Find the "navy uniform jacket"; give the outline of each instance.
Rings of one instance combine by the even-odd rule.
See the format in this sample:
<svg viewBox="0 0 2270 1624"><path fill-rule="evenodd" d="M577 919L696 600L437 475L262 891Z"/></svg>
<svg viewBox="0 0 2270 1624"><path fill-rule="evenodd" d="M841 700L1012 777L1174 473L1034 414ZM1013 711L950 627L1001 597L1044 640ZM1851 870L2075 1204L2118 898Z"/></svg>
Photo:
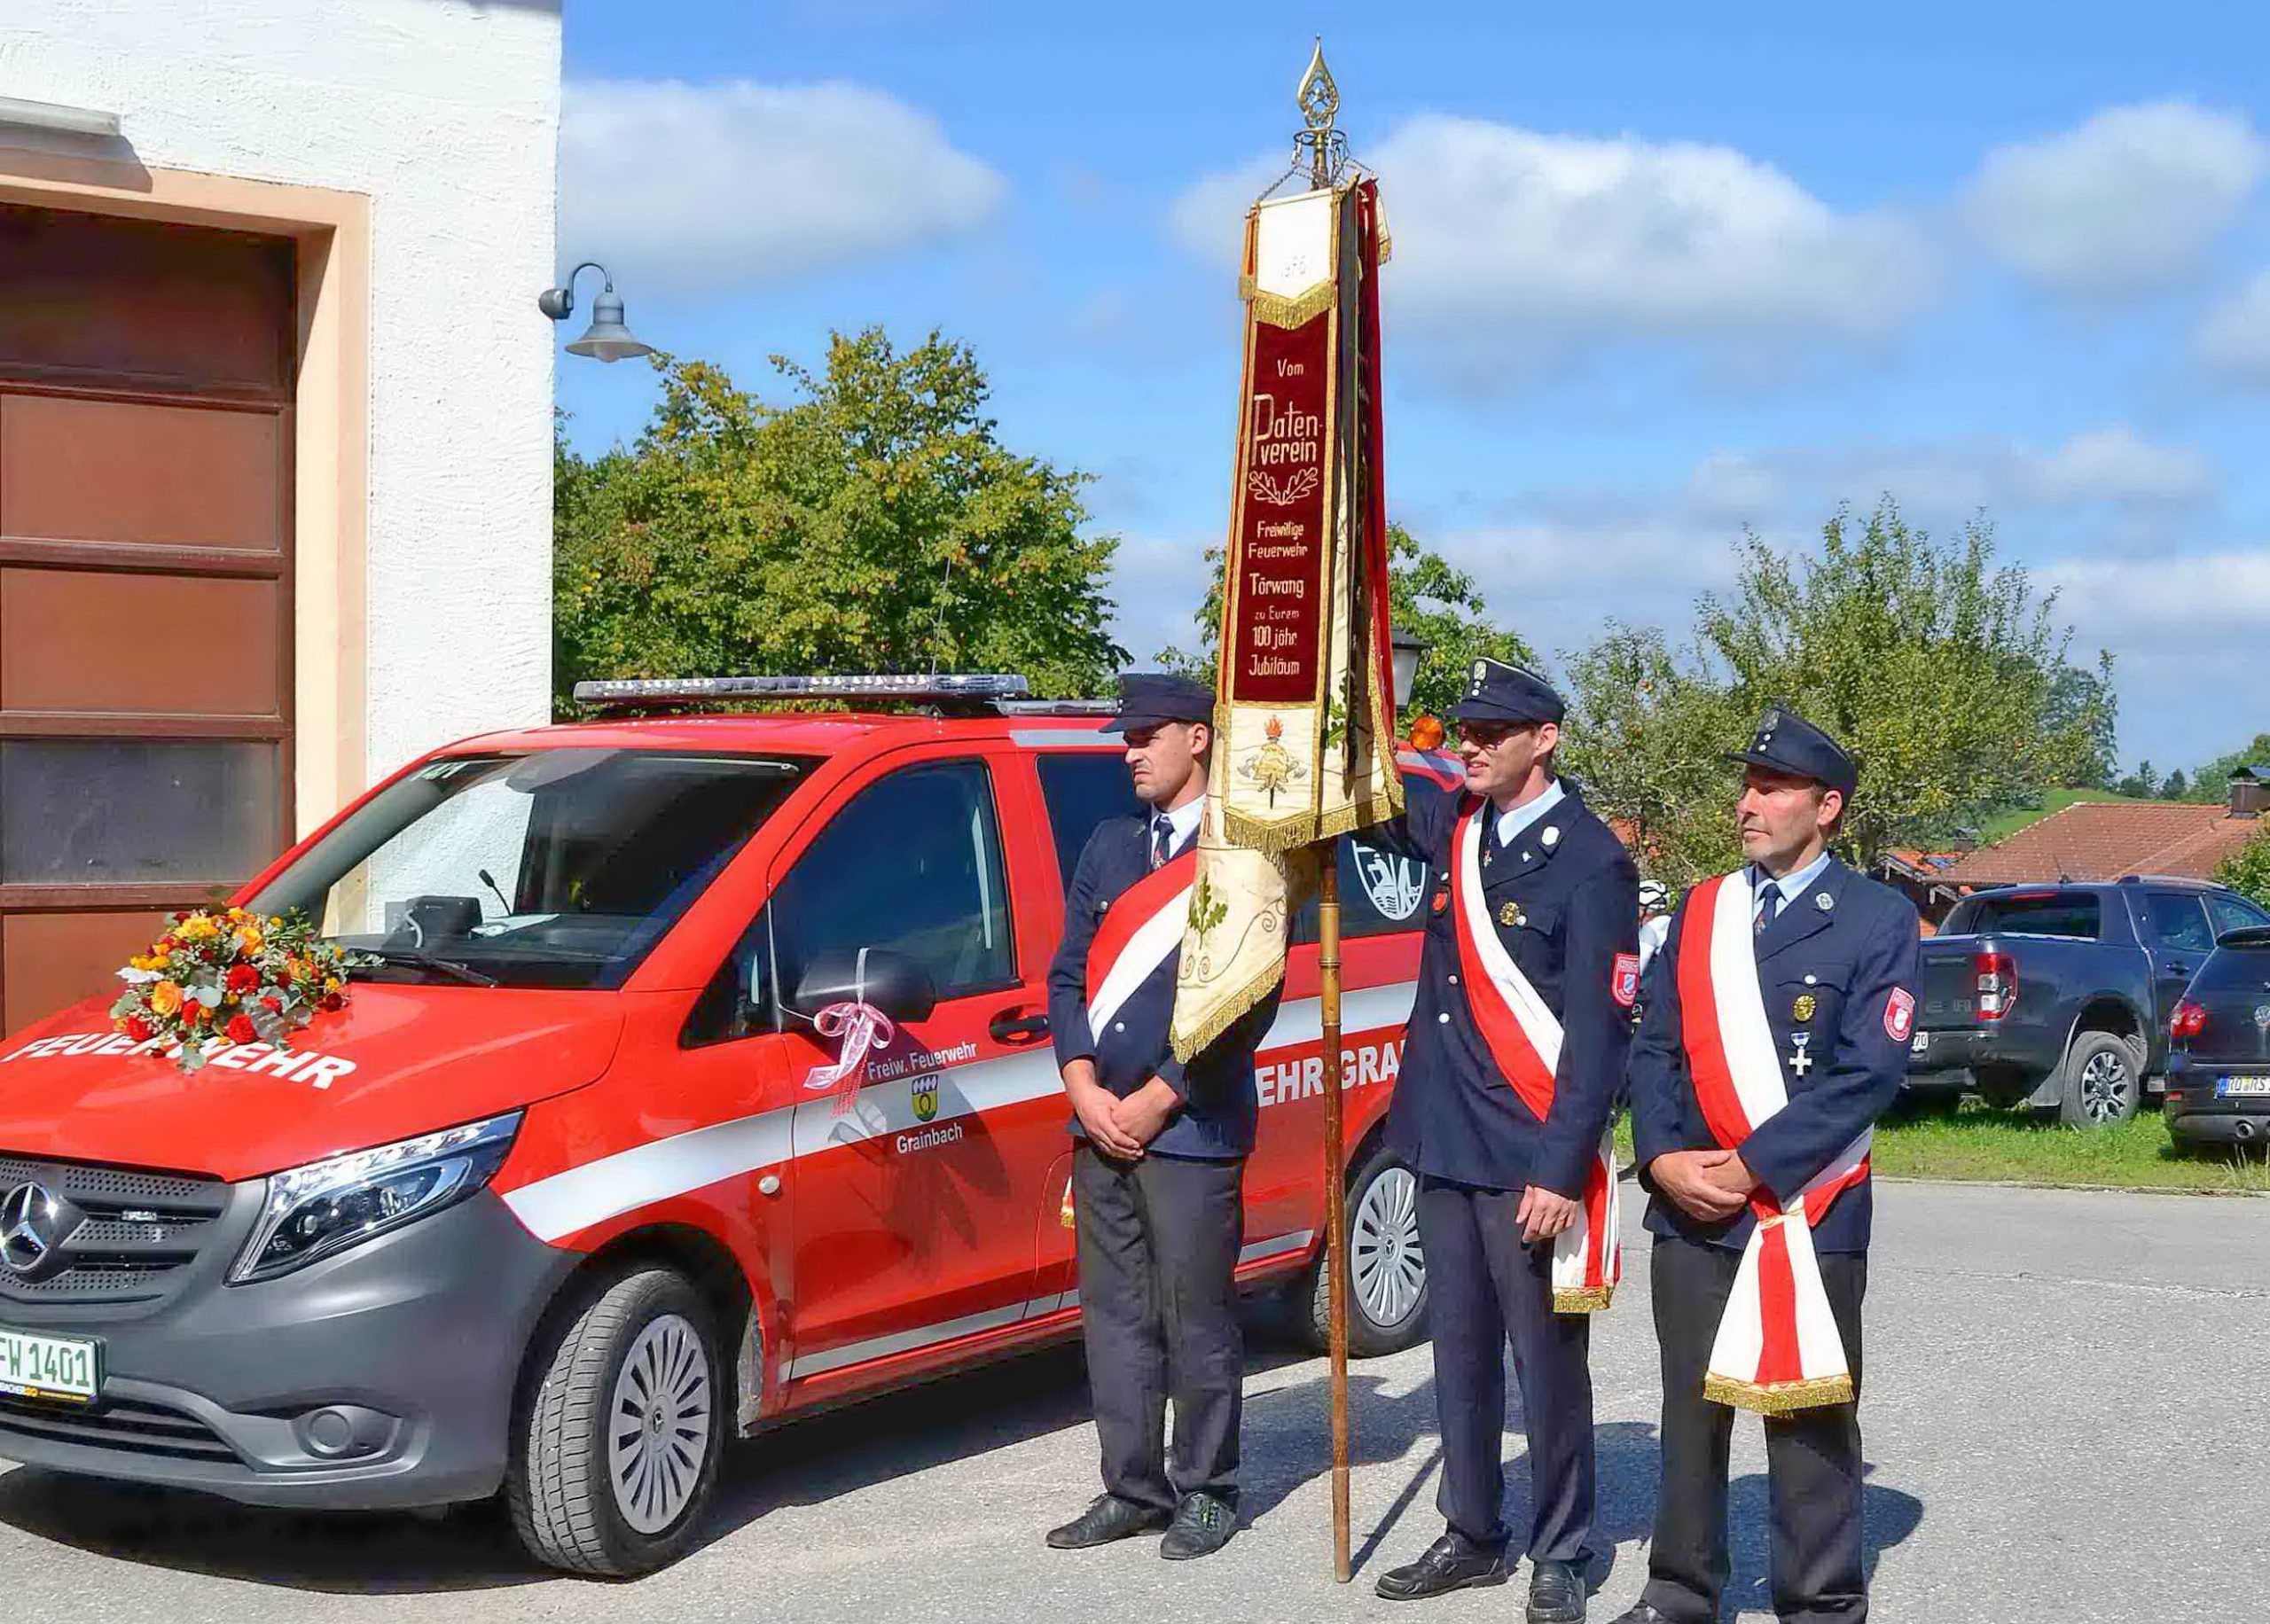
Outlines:
<svg viewBox="0 0 2270 1624"><path fill-rule="evenodd" d="M1920 969L1920 930L1915 909L1900 894L1833 859L1807 894L1785 904L1764 936L1756 938L1761 991L1789 1094L1789 1104L1737 1148L1745 1164L1776 1198L1786 1199L1810 1182L1892 1103L1906 1074L1913 1009L1897 1020L1890 1012L1896 992L1914 993ZM1694 1093L1682 1041L1677 964L1687 905L1682 901L1669 941L1650 964L1641 1027L1631 1052L1629 1074L1636 1155L1642 1183L1655 1190L1646 1168L1665 1152L1718 1148ZM1817 1251L1855 1253L1867 1250L1872 1228L1872 1182L1865 1180L1840 1195L1813 1236ZM1756 1219L1748 1208L1723 1223L1698 1222L1658 1191L1648 1209L1649 1230L1736 1248L1745 1245ZM1795 1075L1789 1066L1797 1032L1808 1034L1809 1067ZM1797 1019L1802 998L1812 999L1810 1019Z"/></svg>
<svg viewBox="0 0 2270 1624"><path fill-rule="evenodd" d="M1577 1199L1620 1086L1631 1034L1630 1005L1616 995L1616 957L1637 955L1637 873L1620 843L1564 778L1564 799L1481 868L1490 919L1515 962L1562 1024L1564 1035L1552 1110L1540 1124L1491 1058L1466 998L1448 886L1455 827L1468 795L1406 774L1406 812L1402 823L1376 832L1429 863L1436 880L1407 1043L1388 1121L1389 1142L1420 1173L1471 1185L1509 1191L1534 1184ZM1497 812L1483 805L1483 851L1495 846Z"/></svg>
<svg viewBox="0 0 2270 1624"><path fill-rule="evenodd" d="M1253 1054L1274 1019L1278 999L1274 992L1186 1066L1173 1053L1169 1038L1177 972L1176 956L1168 956L1118 1010L1105 1033L1091 1033L1085 1007L1088 951L1099 922L1114 900L1150 873L1150 830L1143 817L1108 818L1094 830L1077 863L1067 899L1062 941L1049 972L1049 1017L1059 1068L1077 1058L1092 1058L1103 1088L1123 1099L1157 1076L1174 1089L1184 1103L1148 1148L1154 1154L1229 1160L1248 1155L1253 1146L1257 1108ZM1073 1132L1084 1139L1075 1118Z"/></svg>

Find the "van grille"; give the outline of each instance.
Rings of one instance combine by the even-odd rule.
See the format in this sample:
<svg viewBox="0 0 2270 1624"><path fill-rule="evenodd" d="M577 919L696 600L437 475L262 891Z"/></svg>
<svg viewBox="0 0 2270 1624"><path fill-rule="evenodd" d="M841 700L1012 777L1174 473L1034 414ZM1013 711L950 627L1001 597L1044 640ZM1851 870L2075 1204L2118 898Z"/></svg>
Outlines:
<svg viewBox="0 0 2270 1624"><path fill-rule="evenodd" d="M50 1443L69 1444L173 1458L237 1462L237 1453L204 1423L190 1416L155 1404L114 1401L82 1410L0 1396L0 1440L16 1437Z"/></svg>
<svg viewBox="0 0 2270 1624"><path fill-rule="evenodd" d="M37 1185L76 1211L59 1238L54 1261L26 1270L9 1260L0 1260L0 1298L48 1303L124 1304L148 1301L163 1296L216 1235L230 1198L230 1186L217 1180L0 1155L0 1201L25 1184Z"/></svg>

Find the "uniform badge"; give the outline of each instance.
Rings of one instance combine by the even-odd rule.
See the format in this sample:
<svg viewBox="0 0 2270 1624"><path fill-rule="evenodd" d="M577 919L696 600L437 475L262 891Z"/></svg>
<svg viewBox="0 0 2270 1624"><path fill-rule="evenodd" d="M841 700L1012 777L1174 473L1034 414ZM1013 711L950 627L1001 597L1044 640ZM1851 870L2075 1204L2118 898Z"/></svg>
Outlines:
<svg viewBox="0 0 2270 1624"><path fill-rule="evenodd" d="M1637 954L1618 953L1614 958L1611 974L1611 994L1616 1003L1626 1010L1635 1006L1640 977L1640 960Z"/></svg>
<svg viewBox="0 0 2270 1624"><path fill-rule="evenodd" d="M1509 927L1517 927L1527 924L1525 913L1516 902L1508 902L1502 905L1498 916L1500 925Z"/></svg>
<svg viewBox="0 0 2270 1624"><path fill-rule="evenodd" d="M1883 1022L1887 1035L1895 1041L1904 1042L1908 1041L1912 1032L1915 1004L1914 995L1906 988L1895 988L1890 995L1884 1014Z"/></svg>
<svg viewBox="0 0 2270 1624"><path fill-rule="evenodd" d="M1447 886L1444 885L1436 890L1431 900L1431 912L1440 914L1445 911L1449 905L1451 898L1451 893Z"/></svg>
<svg viewBox="0 0 2270 1624"><path fill-rule="evenodd" d="M1816 895L1816 905L1820 911L1827 912L1832 910L1835 905L1834 897L1823 891Z"/></svg>
<svg viewBox="0 0 2270 1624"><path fill-rule="evenodd" d="M1540 838L1542 845L1549 851L1557 846L1561 837L1561 832L1557 826L1549 826L1542 832Z"/></svg>
<svg viewBox="0 0 2270 1624"><path fill-rule="evenodd" d="M1817 1001L1814 994L1806 993L1796 995L1792 1007L1792 1019L1799 1022L1810 1022L1817 1012Z"/></svg>

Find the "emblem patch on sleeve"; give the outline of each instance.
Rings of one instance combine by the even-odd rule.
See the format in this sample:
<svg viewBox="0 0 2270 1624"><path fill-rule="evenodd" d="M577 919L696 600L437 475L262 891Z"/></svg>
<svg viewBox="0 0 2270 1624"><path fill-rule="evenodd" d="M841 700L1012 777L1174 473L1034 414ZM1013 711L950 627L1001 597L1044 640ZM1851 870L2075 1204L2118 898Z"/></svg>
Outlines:
<svg viewBox="0 0 2270 1624"><path fill-rule="evenodd" d="M1896 988L1889 998L1883 1018L1884 1027L1888 1035L1896 1041L1904 1042L1909 1040L1913 1028L1915 1003L1913 995L1906 988Z"/></svg>
<svg viewBox="0 0 2270 1624"><path fill-rule="evenodd" d="M1611 975L1611 993L1616 1003L1626 1009L1634 1007L1640 979L1640 960L1638 955L1620 953L1615 956Z"/></svg>

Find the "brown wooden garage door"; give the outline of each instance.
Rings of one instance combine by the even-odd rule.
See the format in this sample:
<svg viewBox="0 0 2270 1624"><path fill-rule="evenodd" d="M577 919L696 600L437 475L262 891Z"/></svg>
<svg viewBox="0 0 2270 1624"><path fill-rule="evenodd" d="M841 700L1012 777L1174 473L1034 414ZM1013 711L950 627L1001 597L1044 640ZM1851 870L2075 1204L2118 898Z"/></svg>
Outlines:
<svg viewBox="0 0 2270 1624"><path fill-rule="evenodd" d="M278 238L0 205L0 1016L8 1030L112 985L109 974L176 908L222 896L278 852L291 825L293 246Z"/></svg>

